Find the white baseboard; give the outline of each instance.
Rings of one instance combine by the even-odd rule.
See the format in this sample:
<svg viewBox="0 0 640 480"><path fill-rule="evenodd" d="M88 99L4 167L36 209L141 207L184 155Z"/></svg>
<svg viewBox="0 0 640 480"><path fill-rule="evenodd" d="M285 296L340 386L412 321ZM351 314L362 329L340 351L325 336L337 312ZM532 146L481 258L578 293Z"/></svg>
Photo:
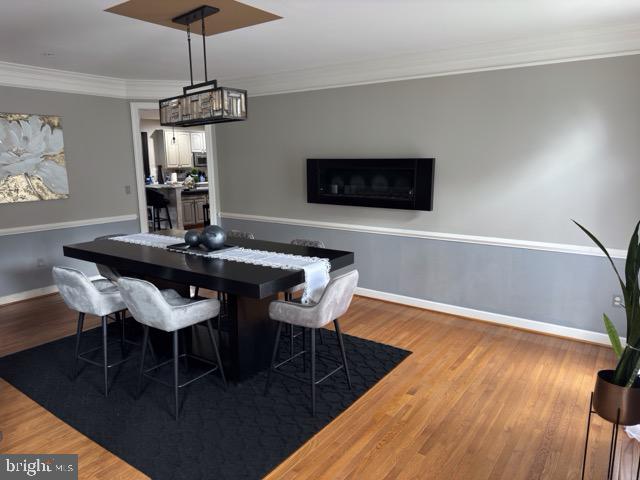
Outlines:
<svg viewBox="0 0 640 480"><path fill-rule="evenodd" d="M30 290L16 293L0 297L0 306L9 304L51 294L58 292L58 288L54 285L47 286ZM99 275L89 277L90 280L94 280L104 278Z"/></svg>
<svg viewBox="0 0 640 480"><path fill-rule="evenodd" d="M396 294L359 287L355 290L357 295L430 310L511 327L541 333L604 345L610 345L609 339L606 334L597 332L516 317L442 303ZM626 339L622 339L623 345Z"/></svg>

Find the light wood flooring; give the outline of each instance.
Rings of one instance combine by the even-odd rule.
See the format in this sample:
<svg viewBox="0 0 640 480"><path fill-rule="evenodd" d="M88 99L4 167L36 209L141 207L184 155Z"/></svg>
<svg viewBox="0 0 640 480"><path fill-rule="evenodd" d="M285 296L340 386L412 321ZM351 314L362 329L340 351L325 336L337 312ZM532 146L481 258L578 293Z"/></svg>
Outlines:
<svg viewBox="0 0 640 480"><path fill-rule="evenodd" d="M579 478L589 397L597 370L612 367L615 358L608 348L518 330L356 296L342 323L345 333L408 349L414 353L341 415L269 474L268 479L571 479ZM4 381L0 379L0 453L80 453L80 479L136 479L147 477L70 427ZM75 333L76 314L67 310L58 295L53 295L0 307L0 356ZM594 417L587 479L605 479L610 431L609 424ZM616 468L616 478L634 478L638 447L621 432L621 466Z"/></svg>

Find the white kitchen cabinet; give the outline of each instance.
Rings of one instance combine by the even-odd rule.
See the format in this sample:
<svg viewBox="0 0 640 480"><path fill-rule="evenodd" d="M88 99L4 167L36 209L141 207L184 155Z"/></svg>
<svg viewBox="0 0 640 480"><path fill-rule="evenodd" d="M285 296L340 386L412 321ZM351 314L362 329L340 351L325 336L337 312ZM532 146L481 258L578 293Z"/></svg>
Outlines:
<svg viewBox="0 0 640 480"><path fill-rule="evenodd" d="M171 130L157 129L152 134L156 163L168 168L189 168L193 167L191 145L191 132L182 130Z"/></svg>
<svg viewBox="0 0 640 480"><path fill-rule="evenodd" d="M206 147L205 136L204 132L190 132L191 148L192 152L202 153L206 152Z"/></svg>
<svg viewBox="0 0 640 480"><path fill-rule="evenodd" d="M192 160L191 141L191 137L190 132L176 132L176 142L178 146L178 163L181 168L191 168L193 165Z"/></svg>

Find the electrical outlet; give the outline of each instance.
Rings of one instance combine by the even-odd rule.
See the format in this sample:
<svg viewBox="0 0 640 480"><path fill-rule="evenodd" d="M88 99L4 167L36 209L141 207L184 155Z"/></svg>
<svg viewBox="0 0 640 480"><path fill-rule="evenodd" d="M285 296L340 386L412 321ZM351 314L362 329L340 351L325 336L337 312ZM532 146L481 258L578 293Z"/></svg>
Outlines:
<svg viewBox="0 0 640 480"><path fill-rule="evenodd" d="M124 186L125 194L129 195L130 193L131 195L131 187L130 185L126 185Z"/></svg>
<svg viewBox="0 0 640 480"><path fill-rule="evenodd" d="M623 308L622 297L619 295L613 295L612 305L615 307Z"/></svg>

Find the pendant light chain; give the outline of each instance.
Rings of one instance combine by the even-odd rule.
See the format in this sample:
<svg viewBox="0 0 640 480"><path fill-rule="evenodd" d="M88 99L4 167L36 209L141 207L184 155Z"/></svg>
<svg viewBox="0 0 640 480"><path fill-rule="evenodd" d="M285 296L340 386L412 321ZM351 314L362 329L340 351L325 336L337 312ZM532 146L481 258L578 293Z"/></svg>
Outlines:
<svg viewBox="0 0 640 480"><path fill-rule="evenodd" d="M190 78L190 82L192 86L193 84L193 77L192 60L191 43L190 26L191 25L187 24L187 32L188 46L189 62Z"/></svg>
<svg viewBox="0 0 640 480"><path fill-rule="evenodd" d="M208 80L207 69L206 42L205 25L205 17L201 15L201 22L202 32L201 30L202 36L203 48L204 70L205 82L209 81Z"/></svg>
<svg viewBox="0 0 640 480"><path fill-rule="evenodd" d="M204 5L200 7L173 18L173 22L181 26L187 33L189 63L190 85L182 88L182 94L159 100L160 125L173 128L172 144L176 144L175 127L184 127L229 122L243 121L247 119L247 91L243 89L218 86L217 80L209 80L206 45L206 18L219 12L219 8L209 5ZM204 83L194 79L191 34L192 27L200 20L202 38L204 77ZM196 25L193 33L198 34Z"/></svg>

